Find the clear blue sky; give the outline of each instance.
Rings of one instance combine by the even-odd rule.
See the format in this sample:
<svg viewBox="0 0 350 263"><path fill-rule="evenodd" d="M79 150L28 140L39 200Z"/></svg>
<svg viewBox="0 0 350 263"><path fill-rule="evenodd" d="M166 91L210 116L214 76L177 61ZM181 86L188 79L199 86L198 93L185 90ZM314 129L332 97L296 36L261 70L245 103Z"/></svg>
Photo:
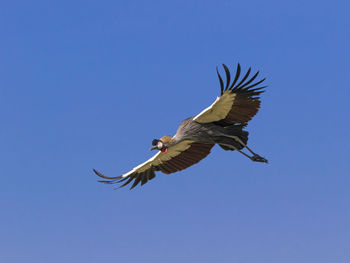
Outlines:
<svg viewBox="0 0 350 263"><path fill-rule="evenodd" d="M296 263L350 263L349 99L350 37L349 3L344 1L172 1L3 1L0 5L0 171L1 179L0 202L0 262L147 262ZM110 186L97 183L92 167L112 176L121 175L153 155L149 150L152 139L168 134L173 135L182 119L198 113L214 101L220 90L214 67L223 62L233 69L239 61L244 69L251 66L267 78L268 90L262 97L262 109L248 126L250 133L249 145L258 153L269 158L270 164L254 163L236 152L226 152L215 146L211 155L197 165L173 175L158 174L154 180L141 188L116 190Z"/></svg>

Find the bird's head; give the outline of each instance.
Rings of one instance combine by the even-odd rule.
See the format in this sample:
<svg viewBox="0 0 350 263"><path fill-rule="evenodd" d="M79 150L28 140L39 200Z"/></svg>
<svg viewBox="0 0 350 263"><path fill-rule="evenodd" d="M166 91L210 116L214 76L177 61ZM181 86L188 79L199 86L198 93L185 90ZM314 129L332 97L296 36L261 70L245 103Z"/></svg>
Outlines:
<svg viewBox="0 0 350 263"><path fill-rule="evenodd" d="M152 142L152 148L151 146L150 150L159 150L163 153L166 153L172 141L172 138L169 136L163 136L162 138L158 139L154 139Z"/></svg>

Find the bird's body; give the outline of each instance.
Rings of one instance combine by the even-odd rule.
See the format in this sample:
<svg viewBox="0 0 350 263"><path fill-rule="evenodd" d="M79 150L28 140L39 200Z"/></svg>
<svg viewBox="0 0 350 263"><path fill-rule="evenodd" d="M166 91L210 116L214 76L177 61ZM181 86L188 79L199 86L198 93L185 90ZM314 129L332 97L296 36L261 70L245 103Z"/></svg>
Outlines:
<svg viewBox="0 0 350 263"><path fill-rule="evenodd" d="M213 139L210 135L211 132L215 130L215 125L211 123L201 124L193 120L194 118L193 116L182 121L174 137L174 143L177 143L183 140L192 140L203 143L215 143Z"/></svg>
<svg viewBox="0 0 350 263"><path fill-rule="evenodd" d="M131 189L141 182L142 185L155 177L155 171L161 171L167 174L182 170L198 162L207 156L214 145L217 144L224 150L238 151L254 161L261 162L267 162L266 159L256 154L246 145L248 140L248 132L243 130L249 121L257 112L260 106L260 101L259 96L265 87L252 88L262 83L264 79L252 84L258 73L248 80L247 79L250 73L250 68L241 80L238 81L241 70L239 63L236 74L232 83L230 82L231 76L227 67L223 65L226 75L226 84L225 88L222 79L218 72L221 90L221 96L209 107L196 116L188 118L182 121L176 133L173 137L169 136L164 136L159 139L153 140L151 150L160 150L156 155L144 163L136 167L129 172L121 176L113 177L108 177L94 170L97 175L107 180L101 181L105 183L115 183L124 182L123 187L134 180ZM253 155L251 156L242 151L245 147Z"/></svg>
<svg viewBox="0 0 350 263"><path fill-rule="evenodd" d="M175 144L184 140L191 140L202 143L207 144L232 144L237 148L241 149L243 147L233 139L226 136L236 136L245 142L248 134L246 131L243 131L243 125L232 125L224 127L214 123L200 123L194 120L195 117L191 117L182 121L175 135L172 139L171 144Z"/></svg>

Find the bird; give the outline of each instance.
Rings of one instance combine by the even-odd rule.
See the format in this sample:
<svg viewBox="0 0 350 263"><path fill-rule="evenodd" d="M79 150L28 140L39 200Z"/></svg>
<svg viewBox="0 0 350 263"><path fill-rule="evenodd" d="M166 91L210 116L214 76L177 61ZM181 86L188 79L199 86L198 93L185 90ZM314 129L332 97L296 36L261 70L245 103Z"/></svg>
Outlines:
<svg viewBox="0 0 350 263"><path fill-rule="evenodd" d="M248 133L245 129L248 123L256 114L260 107L260 95L264 92L266 87L261 85L265 81L265 77L257 82L258 71L251 77L251 66L240 80L242 66L238 63L234 77L231 83L231 73L226 65L222 64L226 78L225 85L222 77L219 72L218 67L216 67L216 72L219 80L220 88L220 95L212 104L197 115L183 120L177 130L174 136L164 136L158 139L153 139L151 150L159 151L154 156L125 174L114 177L108 177L94 169L93 170L95 174L102 178L99 182L110 184L119 184L121 188L131 183L130 190L137 186L141 182L141 186L155 178L156 172L160 171L166 174L171 174L185 169L197 163L209 155L214 145L219 145L224 151L236 151L242 154L254 162L268 163L267 159L257 154L247 146L248 138Z"/></svg>

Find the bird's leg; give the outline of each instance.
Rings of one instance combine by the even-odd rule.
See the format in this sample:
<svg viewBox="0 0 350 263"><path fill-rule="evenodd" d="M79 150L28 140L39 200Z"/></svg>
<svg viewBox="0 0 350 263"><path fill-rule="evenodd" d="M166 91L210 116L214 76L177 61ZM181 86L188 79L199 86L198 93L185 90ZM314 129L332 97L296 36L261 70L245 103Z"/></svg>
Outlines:
<svg viewBox="0 0 350 263"><path fill-rule="evenodd" d="M224 135L227 137L232 138L237 142L240 144L250 152L254 155L252 157L248 156L252 161L261 162L265 162L265 163L269 162L263 157L257 154L250 149L238 136L236 136ZM247 156L246 153L245 155ZM243 153L242 151L241 153Z"/></svg>
<svg viewBox="0 0 350 263"><path fill-rule="evenodd" d="M248 150L250 152L254 155L258 155L255 153L244 143L243 142L239 137L235 136L229 136L229 137L234 139L235 140Z"/></svg>
<svg viewBox="0 0 350 263"><path fill-rule="evenodd" d="M258 161L253 157L255 156L250 156L244 152L233 146L232 145L220 143L220 145L226 146L227 147L233 150L235 150L239 152L253 161Z"/></svg>

